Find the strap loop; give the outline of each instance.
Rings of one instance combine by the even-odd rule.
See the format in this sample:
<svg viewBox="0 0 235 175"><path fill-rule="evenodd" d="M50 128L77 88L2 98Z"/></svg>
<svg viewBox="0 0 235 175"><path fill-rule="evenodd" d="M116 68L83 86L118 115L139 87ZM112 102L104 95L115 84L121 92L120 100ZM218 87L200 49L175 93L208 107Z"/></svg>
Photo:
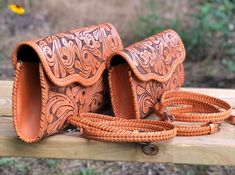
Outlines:
<svg viewBox="0 0 235 175"><path fill-rule="evenodd" d="M164 107L162 111L162 109L159 111L156 110L157 109L159 108L157 107L155 107L155 114L156 112L156 115L160 117L161 121L166 121L171 122L171 123L175 121L175 117L174 116L168 109Z"/></svg>
<svg viewBox="0 0 235 175"><path fill-rule="evenodd" d="M227 119L226 120L227 122L231 124L235 125L235 116L233 115L232 115Z"/></svg>
<svg viewBox="0 0 235 175"><path fill-rule="evenodd" d="M220 130L220 126L222 126L218 123L214 123L210 122L209 124L210 130L210 134L212 134L218 132Z"/></svg>

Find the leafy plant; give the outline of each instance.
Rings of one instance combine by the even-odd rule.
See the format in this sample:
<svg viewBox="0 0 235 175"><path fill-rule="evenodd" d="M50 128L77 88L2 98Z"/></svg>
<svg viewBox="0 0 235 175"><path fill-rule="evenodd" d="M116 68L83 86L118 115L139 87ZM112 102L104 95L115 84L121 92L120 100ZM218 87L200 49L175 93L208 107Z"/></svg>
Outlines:
<svg viewBox="0 0 235 175"><path fill-rule="evenodd" d="M14 164L14 160L13 159L8 157L3 157L5 158L0 158L0 167L3 166L10 165Z"/></svg>
<svg viewBox="0 0 235 175"><path fill-rule="evenodd" d="M45 159L45 161L46 165L50 168L55 168L57 164L57 161L53 159Z"/></svg>
<svg viewBox="0 0 235 175"><path fill-rule="evenodd" d="M0 49L0 61L3 60L4 56L3 57L3 53Z"/></svg>
<svg viewBox="0 0 235 175"><path fill-rule="evenodd" d="M0 168L10 167L14 167L16 170L17 171L18 171L25 174L25 172L26 174L28 170L28 166L25 162L19 161L15 160L17 159L6 157L2 157L4 158L0 158Z"/></svg>
<svg viewBox="0 0 235 175"><path fill-rule="evenodd" d="M80 175L99 175L101 174L94 171L96 170L92 169L86 169L82 168L80 171Z"/></svg>
<svg viewBox="0 0 235 175"><path fill-rule="evenodd" d="M222 60L222 62L227 70L232 71L230 72L235 72L235 62L231 60L224 60L226 59Z"/></svg>
<svg viewBox="0 0 235 175"><path fill-rule="evenodd" d="M16 163L15 166L16 170L24 174L28 171L28 166L24 163L18 162L20 163Z"/></svg>
<svg viewBox="0 0 235 175"><path fill-rule="evenodd" d="M0 10L3 9L6 3L5 0L0 0Z"/></svg>

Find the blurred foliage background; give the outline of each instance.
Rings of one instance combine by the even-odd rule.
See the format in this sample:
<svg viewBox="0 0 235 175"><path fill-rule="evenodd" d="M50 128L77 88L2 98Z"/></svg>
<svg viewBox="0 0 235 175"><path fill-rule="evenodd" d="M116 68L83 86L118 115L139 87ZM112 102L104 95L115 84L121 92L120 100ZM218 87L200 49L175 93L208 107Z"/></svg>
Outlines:
<svg viewBox="0 0 235 175"><path fill-rule="evenodd" d="M10 59L11 51L14 47L16 42L36 38L43 37L52 33L59 32L74 28L105 22L113 23L119 32L125 46L168 28L172 28L178 32L184 42L187 52L187 58L185 66L186 72L186 81L185 86L216 87L223 87L230 88L235 87L235 18L235 0L179 0L175 1L171 0L167 1L161 0L128 0L124 1L118 0L92 0L88 1L84 0L71 0L67 1L59 0L42 0L38 1L32 0L0 0L0 79L12 79L13 76ZM23 15L17 15L12 13L6 6L10 3L16 3L24 7L27 12Z"/></svg>
<svg viewBox="0 0 235 175"><path fill-rule="evenodd" d="M235 88L235 0L170 0L166 1L162 0L84 0L42 0L38 1L34 0L0 0L0 80L8 80L13 78L13 71L11 65L11 52L17 42L46 36L50 34L84 26L106 22L114 24L120 34L125 47L126 46L168 28L172 28L178 32L184 42L187 52L187 56L185 64L186 76L185 86ZM9 158L0 158L0 174L109 174L185 174L189 175L202 174L235 174L235 167L213 166L195 166L185 165L163 164L110 162L98 161L62 160L50 159ZM8 9L9 3L16 3L26 9L26 13L22 15L15 14Z"/></svg>
<svg viewBox="0 0 235 175"><path fill-rule="evenodd" d="M171 28L177 31L181 37L185 45L187 51L186 72L189 78L186 85L195 86L234 87L235 63L235 34L234 30L235 24L235 1L231 0L208 0L191 2L188 6L188 8L183 17L177 16L183 13L181 8L179 7L178 12L172 17L162 15L161 7L158 2L152 0L147 2L143 8L144 12L143 14L139 15L135 23L135 28L134 32L137 39L142 39L153 34L161 31L167 28Z"/></svg>

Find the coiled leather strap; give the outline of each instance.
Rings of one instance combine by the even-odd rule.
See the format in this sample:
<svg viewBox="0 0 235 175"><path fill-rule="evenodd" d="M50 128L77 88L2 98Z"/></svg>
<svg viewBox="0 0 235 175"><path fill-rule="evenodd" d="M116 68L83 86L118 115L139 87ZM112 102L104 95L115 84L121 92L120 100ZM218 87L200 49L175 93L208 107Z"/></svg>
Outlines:
<svg viewBox="0 0 235 175"><path fill-rule="evenodd" d="M217 98L197 93L185 91L168 91L163 94L159 105L158 103L155 107L156 114L160 117L162 121L143 119L125 119L118 117L113 117L105 115L92 113L83 113L78 116L69 117L68 122L73 125L79 127L82 131L84 137L96 140L118 142L153 142L167 140L172 138L177 135L180 136L193 136L210 134L218 131L221 123L231 115L232 107L226 102ZM199 125L200 124L192 125L182 125L177 122L206 122L205 124Z"/></svg>
<svg viewBox="0 0 235 175"><path fill-rule="evenodd" d="M78 117L71 117L67 120L73 125L83 129L82 130L83 136L87 138L92 139L104 141L121 142L153 142L167 140L173 138L176 134L176 129L174 125L170 123L165 121L149 120L125 119L98 114L92 113L83 113Z"/></svg>
<svg viewBox="0 0 235 175"><path fill-rule="evenodd" d="M230 116L232 111L232 107L226 102L220 99L206 95L193 92L185 91L180 91L175 90L171 91L168 91L163 94L161 99L160 104L155 107L156 114L162 118L162 120L166 120L169 116L173 117L176 122L173 122L177 129L177 136L191 136L204 135L212 133L219 131L220 123L226 120ZM182 122L188 122L192 123L205 122L207 123L200 125L196 124L192 125L182 125L181 121Z"/></svg>

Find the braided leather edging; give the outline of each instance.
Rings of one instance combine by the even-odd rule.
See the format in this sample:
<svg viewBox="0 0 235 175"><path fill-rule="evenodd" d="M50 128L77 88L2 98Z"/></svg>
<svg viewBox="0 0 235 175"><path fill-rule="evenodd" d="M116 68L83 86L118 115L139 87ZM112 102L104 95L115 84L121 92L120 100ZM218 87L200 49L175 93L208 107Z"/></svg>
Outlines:
<svg viewBox="0 0 235 175"><path fill-rule="evenodd" d="M46 96L46 87L44 79L43 70L40 64L39 65L40 79L42 98L41 105L42 105L41 109L40 124L39 129L39 133L37 137L33 139L30 139L22 135L20 129L18 125L19 123L17 116L17 101L18 87L20 72L21 67L22 69L22 65L19 63L17 63L16 66L15 76L14 81L12 95L12 109L13 119L13 123L16 133L19 137L19 138L27 143L31 143L39 141L43 136L44 134L43 125L44 127L45 115Z"/></svg>
<svg viewBox="0 0 235 175"><path fill-rule="evenodd" d="M117 87L113 86L112 79L113 79L112 76L112 72L114 68L110 68L109 70L108 79L109 83L110 95L112 103L112 107L114 114L115 117L120 117L118 118L122 117L117 114L121 113L117 110L120 108L117 107L118 105L115 98L115 94L117 95L118 94L114 93L115 92L115 88ZM128 66L128 73L129 81L131 86L132 92L133 104L134 102L135 117L136 119L140 119L141 118L140 115L139 109L137 101L137 98L135 94L137 94L136 89L135 89L133 84L134 82L133 83L132 73L129 68Z"/></svg>
<svg viewBox="0 0 235 175"><path fill-rule="evenodd" d="M19 74L21 67L21 65L20 64L16 64L16 68L14 80L13 86L12 97L12 109L13 119L13 123L16 133L19 137L21 139L27 142L28 140L21 137L20 131L18 127L17 120L16 115L17 117L17 106L15 105L19 104L17 102L17 96L18 90L17 92L19 80Z"/></svg>

